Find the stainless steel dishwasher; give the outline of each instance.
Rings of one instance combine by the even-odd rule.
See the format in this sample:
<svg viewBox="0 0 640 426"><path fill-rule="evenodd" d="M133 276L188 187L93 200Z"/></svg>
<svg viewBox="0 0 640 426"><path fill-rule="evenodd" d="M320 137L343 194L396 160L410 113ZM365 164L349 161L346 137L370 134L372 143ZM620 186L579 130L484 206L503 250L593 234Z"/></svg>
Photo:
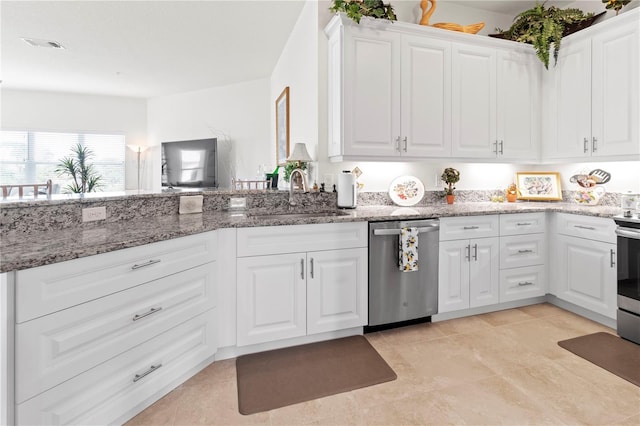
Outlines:
<svg viewBox="0 0 640 426"><path fill-rule="evenodd" d="M367 330L372 331L383 325L426 318L437 313L438 301L439 222L438 218L429 220L413 220L369 223L369 320ZM399 269L398 261L400 230L405 227L418 227L418 253L419 267L418 271L404 272Z"/></svg>

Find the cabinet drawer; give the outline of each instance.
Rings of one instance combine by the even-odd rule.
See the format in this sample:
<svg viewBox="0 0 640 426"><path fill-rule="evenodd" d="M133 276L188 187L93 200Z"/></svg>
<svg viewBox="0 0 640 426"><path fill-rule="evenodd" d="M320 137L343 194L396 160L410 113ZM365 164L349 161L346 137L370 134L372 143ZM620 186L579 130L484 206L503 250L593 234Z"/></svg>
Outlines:
<svg viewBox="0 0 640 426"><path fill-rule="evenodd" d="M194 235L72 260L16 272L16 322L20 323L35 318L92 300L215 260L217 245L217 234L213 232Z"/></svg>
<svg viewBox="0 0 640 426"><path fill-rule="evenodd" d="M561 234L600 241L610 243L617 243L615 231L616 227L615 223L612 219L588 216L575 215L563 213L557 213L557 232Z"/></svg>
<svg viewBox="0 0 640 426"><path fill-rule="evenodd" d="M272 254L279 254L310 251L315 250L327 250L347 248L367 247L368 239L368 224L364 222L352 222L350 223L340 223L282 226L243 228L237 229L237 256L241 257Z"/></svg>
<svg viewBox="0 0 640 426"><path fill-rule="evenodd" d="M118 424L128 420L128 414L140 404L161 397L164 389L178 385L192 374L216 352L214 310L210 310L150 340L27 401L16 406L16 424L22 425L103 424Z"/></svg>
<svg viewBox="0 0 640 426"><path fill-rule="evenodd" d="M493 237L499 235L499 222L498 215L486 215L482 216L447 217L440 219L440 241L450 240L465 239L485 237Z"/></svg>
<svg viewBox="0 0 640 426"><path fill-rule="evenodd" d="M546 243L545 234L532 234L528 235L523 235L500 237L500 269L504 269L518 267L540 265L545 263L545 241Z"/></svg>
<svg viewBox="0 0 640 426"><path fill-rule="evenodd" d="M216 291L215 286L216 262L201 266L59 312L17 325L16 330L16 401L19 403L83 372L215 306Z"/></svg>
<svg viewBox="0 0 640 426"><path fill-rule="evenodd" d="M546 229L545 226L545 212L540 212L536 213L504 214L500 216L500 236L525 234L532 233L544 233Z"/></svg>
<svg viewBox="0 0 640 426"><path fill-rule="evenodd" d="M546 295L545 268L542 264L537 266L525 267L521 268L502 270L500 272L500 302L508 302L533 297Z"/></svg>

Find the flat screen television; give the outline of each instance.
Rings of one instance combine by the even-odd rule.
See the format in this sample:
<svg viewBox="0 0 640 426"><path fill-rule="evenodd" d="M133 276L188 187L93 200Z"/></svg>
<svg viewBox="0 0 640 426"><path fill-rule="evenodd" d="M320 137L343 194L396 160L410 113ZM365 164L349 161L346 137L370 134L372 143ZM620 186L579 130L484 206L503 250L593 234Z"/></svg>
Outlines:
<svg viewBox="0 0 640 426"><path fill-rule="evenodd" d="M162 187L185 188L218 188L218 161L217 138L165 142L161 143Z"/></svg>

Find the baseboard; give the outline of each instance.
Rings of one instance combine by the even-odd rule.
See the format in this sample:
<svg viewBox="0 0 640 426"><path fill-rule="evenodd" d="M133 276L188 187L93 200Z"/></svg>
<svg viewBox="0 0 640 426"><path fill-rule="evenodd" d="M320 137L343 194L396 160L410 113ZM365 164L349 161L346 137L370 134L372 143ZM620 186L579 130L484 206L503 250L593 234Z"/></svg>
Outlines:
<svg viewBox="0 0 640 426"><path fill-rule="evenodd" d="M547 296L539 296L537 297L530 298L514 301L501 303L490 305L467 309L449 312L441 313L432 316L431 321L435 322L464 317L488 313L507 309L511 309L536 304L547 302Z"/></svg>
<svg viewBox="0 0 640 426"><path fill-rule="evenodd" d="M223 348L219 348L214 360L218 361L226 359L235 358L242 355L293 346L350 336L363 334L363 327L355 327L337 331L309 335L296 338L286 339L259 344L237 347L239 346L231 346Z"/></svg>
<svg viewBox="0 0 640 426"><path fill-rule="evenodd" d="M569 302L563 300L551 294L547 294L547 302L566 310L611 328L612 328L615 334L617 327L617 322L616 320L594 312Z"/></svg>

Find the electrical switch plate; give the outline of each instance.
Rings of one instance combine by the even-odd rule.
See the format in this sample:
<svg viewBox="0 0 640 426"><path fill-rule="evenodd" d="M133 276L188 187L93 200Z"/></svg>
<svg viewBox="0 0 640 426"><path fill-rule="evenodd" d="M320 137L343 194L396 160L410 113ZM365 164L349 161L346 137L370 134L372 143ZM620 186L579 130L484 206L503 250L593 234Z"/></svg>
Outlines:
<svg viewBox="0 0 640 426"><path fill-rule="evenodd" d="M196 196L181 196L180 199L179 214L200 213L203 211L203 195L198 195Z"/></svg>
<svg viewBox="0 0 640 426"><path fill-rule="evenodd" d="M82 221L85 222L104 220L106 219L106 206L101 206L103 207L85 208L82 209Z"/></svg>
<svg viewBox="0 0 640 426"><path fill-rule="evenodd" d="M246 208L246 198L242 197L242 198L237 197L233 197L231 198L230 199L230 203L229 207L232 209L242 209Z"/></svg>

